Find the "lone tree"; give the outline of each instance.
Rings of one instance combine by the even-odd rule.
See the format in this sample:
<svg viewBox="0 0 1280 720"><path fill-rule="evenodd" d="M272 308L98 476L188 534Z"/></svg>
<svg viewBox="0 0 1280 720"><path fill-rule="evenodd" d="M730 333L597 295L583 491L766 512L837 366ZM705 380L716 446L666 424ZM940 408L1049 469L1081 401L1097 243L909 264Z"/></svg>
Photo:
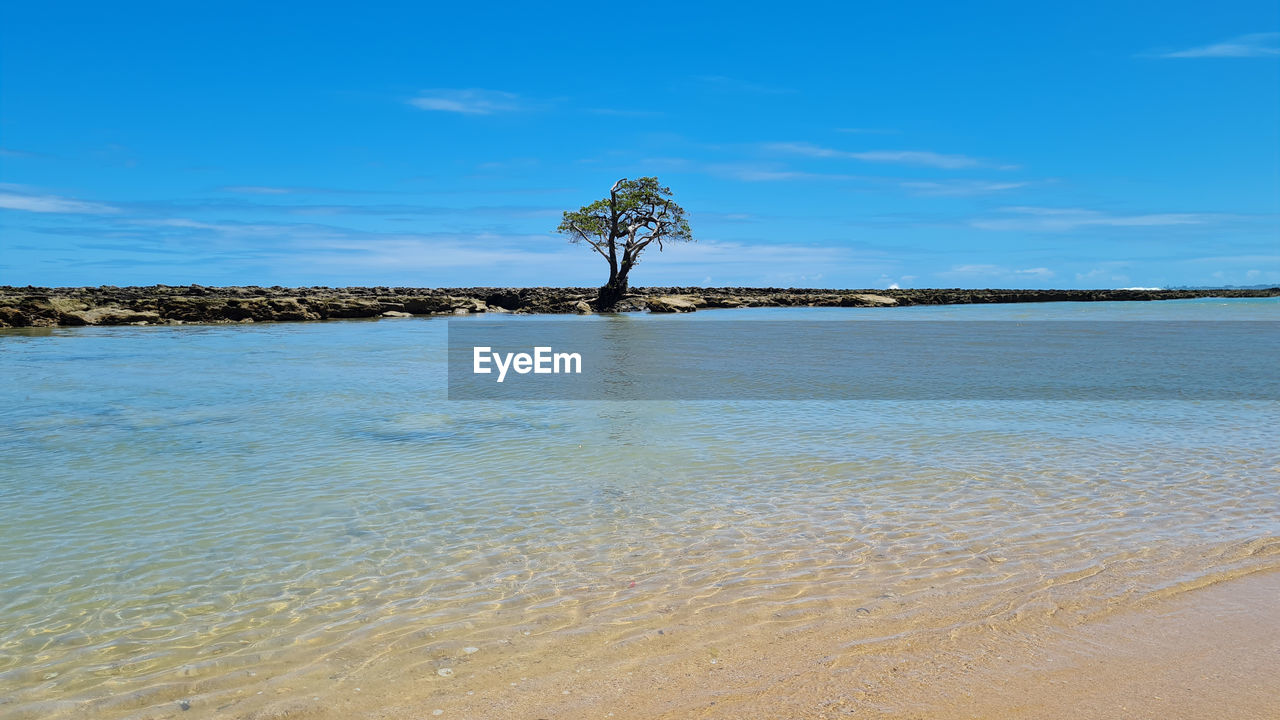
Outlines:
<svg viewBox="0 0 1280 720"><path fill-rule="evenodd" d="M608 261L610 270L608 282L598 290L597 309L611 309L628 291L628 276L644 249L656 241L661 252L664 242L692 242L693 238L684 210L672 200L670 187L661 186L656 177L643 177L636 180L620 179L610 189L610 196L571 212L565 211L557 232L568 235L571 243L586 243Z"/></svg>

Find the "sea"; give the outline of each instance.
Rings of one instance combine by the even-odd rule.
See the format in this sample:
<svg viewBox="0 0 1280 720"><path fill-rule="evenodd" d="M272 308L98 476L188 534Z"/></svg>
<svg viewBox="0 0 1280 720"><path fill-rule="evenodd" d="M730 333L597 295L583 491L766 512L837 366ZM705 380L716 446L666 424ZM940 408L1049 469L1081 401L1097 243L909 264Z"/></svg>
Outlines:
<svg viewBox="0 0 1280 720"><path fill-rule="evenodd" d="M0 718L238 716L282 696L323 704L391 671L454 683L512 667L527 675L570 662L581 647L607 647L634 664L655 651L633 639L665 627L730 645L736 629L770 623L795 629L862 622L860 653L913 636L939 637L939 652L965 652L956 638L987 632L1034 639L1158 598L1280 567L1280 402L1271 386L1280 370L1280 298L885 308L770 308L561 318L623 337L690 331L713 347L722 328L760 323L760 348L770 347L769 328L819 323L827 334L885 321L1052 327L1056 321L1109 327L1248 328L1248 333L1213 335L1217 359L1185 370L1206 393L878 394L871 392L735 397L732 392L643 396L466 399L450 395L450 328L487 319L442 317L265 324L0 329ZM984 352L980 343L962 371L1008 366L1018 349ZM1171 354L1135 346L1130 362L1159 369ZM1088 372L1113 391L1120 363L1096 363ZM894 378L912 383L910 348L895 355ZM664 644L662 653L706 653L706 643ZM549 322L548 318L502 316L503 324Z"/></svg>

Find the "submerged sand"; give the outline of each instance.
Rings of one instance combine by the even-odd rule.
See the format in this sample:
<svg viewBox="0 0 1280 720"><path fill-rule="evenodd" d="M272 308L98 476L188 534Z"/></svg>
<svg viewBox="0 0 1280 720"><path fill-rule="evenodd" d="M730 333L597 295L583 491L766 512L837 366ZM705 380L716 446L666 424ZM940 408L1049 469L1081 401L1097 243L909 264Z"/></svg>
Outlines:
<svg viewBox="0 0 1280 720"><path fill-rule="evenodd" d="M735 623L730 607L703 626L684 622L665 630L619 628L611 634L569 638L529 656L519 651L520 640L473 650L475 658L487 655L484 672L468 672L470 652L441 661L379 663L377 658L338 670L323 681L314 672L270 682L260 694L159 716L334 719L341 718L936 718L942 720L977 718L1202 718L1243 720L1278 717L1280 691L1280 571L1271 570L1130 604L1084 622L992 624L979 629L878 627L859 610L833 607L823 622L789 623L785 613L774 613L773 622L745 616Z"/></svg>

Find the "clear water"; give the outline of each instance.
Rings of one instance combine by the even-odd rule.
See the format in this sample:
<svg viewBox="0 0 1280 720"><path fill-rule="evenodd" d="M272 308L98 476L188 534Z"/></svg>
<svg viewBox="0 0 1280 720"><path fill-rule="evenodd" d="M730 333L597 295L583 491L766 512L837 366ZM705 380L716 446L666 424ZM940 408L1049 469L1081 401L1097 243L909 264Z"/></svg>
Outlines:
<svg viewBox="0 0 1280 720"><path fill-rule="evenodd" d="M1280 565L1280 402L1159 401L745 402L450 402L445 399L445 318L242 326L135 327L0 331L0 717L135 716L182 701L250 695L268 679L340 657L347 668L423 662L528 632L530 658L572 638L679 614L722 625L764 616L821 624L836 609L858 608L886 635L947 629L1027 628L1091 617L1148 597ZM883 309L761 309L627 318L630 323L702 322L706 319L973 319L1280 320L1280 301L1270 299Z"/></svg>

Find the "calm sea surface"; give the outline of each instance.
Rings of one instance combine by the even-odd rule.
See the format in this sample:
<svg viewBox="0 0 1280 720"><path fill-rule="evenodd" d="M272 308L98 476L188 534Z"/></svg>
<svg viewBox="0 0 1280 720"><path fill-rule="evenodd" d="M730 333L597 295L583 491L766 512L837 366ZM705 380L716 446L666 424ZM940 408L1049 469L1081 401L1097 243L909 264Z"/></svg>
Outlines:
<svg viewBox="0 0 1280 720"><path fill-rule="evenodd" d="M326 323L0 331L0 717L129 717L254 694L263 682L320 661L417 663L476 653L470 672L481 672L485 651L509 637L530 637L530 658L577 634L618 632L674 615L730 624L760 614L818 624L840 609L857 609L890 634L989 627L1026 628L1089 618L1146 598L1280 565L1280 402L1206 400L467 402L446 400L446 319L418 319ZM567 320L637 328L712 320L1280 320L1280 299L877 309L769 309Z"/></svg>

